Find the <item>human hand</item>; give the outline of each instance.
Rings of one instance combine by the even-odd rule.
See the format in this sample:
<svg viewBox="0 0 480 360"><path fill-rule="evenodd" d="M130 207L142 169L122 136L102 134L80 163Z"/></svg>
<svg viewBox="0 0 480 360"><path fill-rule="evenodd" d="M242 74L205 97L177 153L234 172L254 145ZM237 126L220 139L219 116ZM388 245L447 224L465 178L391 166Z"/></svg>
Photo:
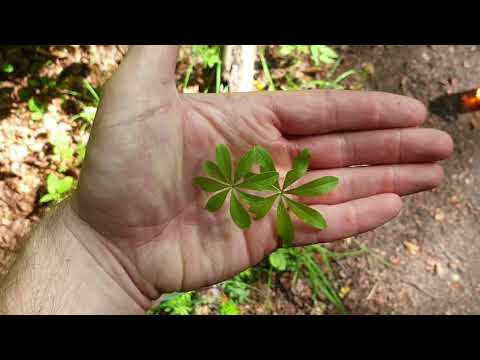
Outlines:
<svg viewBox="0 0 480 360"><path fill-rule="evenodd" d="M257 143L269 150L282 177L290 168L292 160L301 149L308 148L312 155L309 171L304 181L326 175L338 176L341 182L335 191L322 197L303 199L322 212L328 222L328 229L321 231L296 223L296 246L341 239L374 229L397 216L401 207L400 196L431 189L439 185L443 177L442 168L435 162L447 158L452 152L453 144L450 136L440 130L417 128L426 118L426 108L418 101L392 94L369 92L334 91L272 92L225 94L177 94L174 74L178 47L170 46L138 46L131 49L118 70L106 86L90 138L78 188L70 200L71 207L84 225L89 227L128 273L135 286L152 299L164 292L189 290L220 282L257 263L280 245L275 229L274 217L267 217L253 224L249 230L243 232L230 220L227 207L213 214L204 210L206 195L192 184L193 177L202 175L202 165L205 160L214 158L215 146L221 143L228 145L235 160ZM82 242L88 243L85 232L77 231L74 235ZM366 167L350 167L354 165L370 165Z"/></svg>

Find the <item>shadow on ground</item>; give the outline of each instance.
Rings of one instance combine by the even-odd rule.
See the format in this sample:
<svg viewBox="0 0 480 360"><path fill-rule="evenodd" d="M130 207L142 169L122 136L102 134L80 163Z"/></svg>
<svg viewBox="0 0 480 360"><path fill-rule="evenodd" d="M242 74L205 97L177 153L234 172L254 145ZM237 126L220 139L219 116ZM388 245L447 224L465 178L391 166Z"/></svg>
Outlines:
<svg viewBox="0 0 480 360"><path fill-rule="evenodd" d="M58 54L63 53L69 54L75 51L72 46L64 46L5 46L0 48L0 121L11 114L13 106L31 101L35 103L38 108L45 110L52 99L57 98L62 98L64 111L68 114L77 114L81 109L81 103L91 103L93 99L86 89L83 81L91 73L90 65L80 62L73 63L63 68L59 74L54 72L55 65L63 60Z"/></svg>

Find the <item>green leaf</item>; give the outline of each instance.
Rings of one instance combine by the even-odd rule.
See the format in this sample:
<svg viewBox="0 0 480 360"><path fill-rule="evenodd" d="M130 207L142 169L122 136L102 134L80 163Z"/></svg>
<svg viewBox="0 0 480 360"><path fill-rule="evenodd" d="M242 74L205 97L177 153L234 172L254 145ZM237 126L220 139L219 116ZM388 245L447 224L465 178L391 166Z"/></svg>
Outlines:
<svg viewBox="0 0 480 360"><path fill-rule="evenodd" d="M82 143L80 145L79 143L76 149L77 155L77 165L79 165L84 161L86 153L86 145Z"/></svg>
<svg viewBox="0 0 480 360"><path fill-rule="evenodd" d="M231 175L232 171L231 166L231 158L230 153L228 149L224 144L221 144L217 146L216 151L216 161L222 173L226 179L230 182L231 182Z"/></svg>
<svg viewBox="0 0 480 360"><path fill-rule="evenodd" d="M240 303L244 303L249 302L249 298L250 292L249 285L244 281L249 281L250 277L240 274L233 278L224 282L223 285L223 290L226 295L231 299L236 302Z"/></svg>
<svg viewBox="0 0 480 360"><path fill-rule="evenodd" d="M260 165L260 169L262 173L263 172L276 171L276 169L272 158L269 152L265 149L259 145L255 145L254 149L256 156L256 163ZM278 178L273 185L277 188L281 188L280 187L278 180ZM266 189L264 190L275 191L271 189L270 189Z"/></svg>
<svg viewBox="0 0 480 360"><path fill-rule="evenodd" d="M33 113L38 113L36 112L43 113L44 111L44 109L41 103L37 102L34 97L30 98L27 104L29 111Z"/></svg>
<svg viewBox="0 0 480 360"><path fill-rule="evenodd" d="M97 108L92 106L85 106L82 111L81 113L74 117L74 119L79 118L83 119L84 120L88 123L91 124L94 122L97 110Z"/></svg>
<svg viewBox="0 0 480 360"><path fill-rule="evenodd" d="M268 172L264 172L260 174L251 177L246 180L237 186L237 187L246 189L263 191L262 190L268 191L272 191L272 185L278 181L278 173L274 171L270 171Z"/></svg>
<svg viewBox="0 0 480 360"><path fill-rule="evenodd" d="M237 166L235 174L235 181L237 181L242 178L246 175L250 173L250 170L256 160L255 151L251 150L250 150L239 160Z"/></svg>
<svg viewBox="0 0 480 360"><path fill-rule="evenodd" d="M306 224L318 229L323 230L327 228L327 224L324 218L318 211L303 204L292 200L285 197L285 201L286 200L289 207L298 218Z"/></svg>
<svg viewBox="0 0 480 360"><path fill-rule="evenodd" d="M54 154L59 155L62 161L66 161L70 160L73 156L74 150L71 145L71 139L69 135L64 131L58 131L55 132L52 136L50 141L53 146L54 144Z"/></svg>
<svg viewBox="0 0 480 360"><path fill-rule="evenodd" d="M294 240L294 228L290 217L282 201L280 201L277 210L277 220L276 225L278 234L282 238L284 247L288 247L292 245Z"/></svg>
<svg viewBox="0 0 480 360"><path fill-rule="evenodd" d="M283 189L285 189L299 179L304 176L307 171L309 163L310 158L310 154L309 150L305 149L293 160L293 168L287 174L284 182Z"/></svg>
<svg viewBox="0 0 480 360"><path fill-rule="evenodd" d="M285 178L283 186L283 190L284 190L303 176L303 175L300 171L293 169L289 171L288 171Z"/></svg>
<svg viewBox="0 0 480 360"><path fill-rule="evenodd" d="M228 194L231 189L227 189L211 197L208 201L206 205L206 209L212 212L214 212L220 209L223 205Z"/></svg>
<svg viewBox="0 0 480 360"><path fill-rule="evenodd" d="M242 313L241 312L237 305L232 300L228 300L228 301L221 304L219 308L219 315L239 315Z"/></svg>
<svg viewBox="0 0 480 360"><path fill-rule="evenodd" d="M305 149L300 152L300 154L294 159L293 164L293 169L301 172L304 173L307 171L310 159L310 153L308 149Z"/></svg>
<svg viewBox="0 0 480 360"><path fill-rule="evenodd" d="M39 201L40 204L46 203L57 199L51 194L46 194L42 196Z"/></svg>
<svg viewBox="0 0 480 360"><path fill-rule="evenodd" d="M327 56L331 58L337 58L338 56L338 55L331 47L324 45L318 45L323 55Z"/></svg>
<svg viewBox="0 0 480 360"><path fill-rule="evenodd" d="M2 66L2 71L5 73L9 74L13 72L14 70L14 66L11 64L7 63Z"/></svg>
<svg viewBox="0 0 480 360"><path fill-rule="evenodd" d="M255 214L255 217L257 220L262 218L266 216L272 207L276 199L278 198L279 194L275 194L275 195L253 202L250 205L250 211Z"/></svg>
<svg viewBox="0 0 480 360"><path fill-rule="evenodd" d="M238 199L234 193L231 194L230 207L230 213L233 220L237 225L239 227L242 229L246 229L250 227L251 222L250 217L248 213Z"/></svg>
<svg viewBox="0 0 480 360"><path fill-rule="evenodd" d="M194 184L200 187L203 191L212 193L226 188L230 186L229 185L223 184L216 181L212 179L203 177L196 177L194 180Z"/></svg>
<svg viewBox="0 0 480 360"><path fill-rule="evenodd" d="M269 255L269 262L272 267L276 270L281 271L285 271L287 266L287 257L285 253L285 250L280 249L275 252Z"/></svg>
<svg viewBox="0 0 480 360"><path fill-rule="evenodd" d="M258 196L246 193L237 189L236 191L240 196L242 198L250 205L257 201L264 199L263 197Z"/></svg>
<svg viewBox="0 0 480 360"><path fill-rule="evenodd" d="M47 180L47 189L48 193L53 194L58 193L58 189L60 188L60 178L59 178L54 174L52 173L48 175Z"/></svg>
<svg viewBox="0 0 480 360"><path fill-rule="evenodd" d="M214 162L210 161L206 161L204 165L204 169L210 177L211 177L223 182L228 182L224 175L222 173L219 167Z"/></svg>
<svg viewBox="0 0 480 360"><path fill-rule="evenodd" d="M327 64L332 64L336 61L335 60L326 55L322 54L321 56L320 54L319 60L324 63Z"/></svg>
<svg viewBox="0 0 480 360"><path fill-rule="evenodd" d="M216 64L221 63L220 51L220 47L217 45L210 46L208 45L192 45L192 56L195 62L201 62L209 68L213 68Z"/></svg>
<svg viewBox="0 0 480 360"><path fill-rule="evenodd" d="M33 121L37 121L42 119L43 115L41 112L35 112L31 114L31 117Z"/></svg>
<svg viewBox="0 0 480 360"><path fill-rule="evenodd" d="M252 172L248 172L244 175L243 179L244 177L244 180L246 180L253 176L258 175L258 174Z"/></svg>
<svg viewBox="0 0 480 360"><path fill-rule="evenodd" d="M68 193L74 186L75 180L74 178L70 176L67 176L65 177L59 181L57 189L57 192L61 195Z"/></svg>
<svg viewBox="0 0 480 360"><path fill-rule="evenodd" d="M193 304L192 295L191 291L186 293L180 293L176 294L170 298L160 303L159 308L160 309L172 315L189 315L193 309Z"/></svg>
<svg viewBox="0 0 480 360"><path fill-rule="evenodd" d="M61 179L52 173L47 176L47 186L48 196L43 196L40 202L45 202L53 200L60 200L63 196L67 194L74 188L76 184L76 180L70 176L66 176Z"/></svg>
<svg viewBox="0 0 480 360"><path fill-rule="evenodd" d="M295 45L280 45L280 54L286 56L286 55L290 55L295 49Z"/></svg>
<svg viewBox="0 0 480 360"><path fill-rule="evenodd" d="M261 171L262 172L276 171L276 169L272 158L268 151L259 145L254 146L254 150L256 158L256 162L260 165Z"/></svg>
<svg viewBox="0 0 480 360"><path fill-rule="evenodd" d="M333 64L338 57L338 55L333 49L328 46L324 45L311 45L310 47L313 61L316 66L319 66L321 61L322 62L326 64Z"/></svg>
<svg viewBox="0 0 480 360"><path fill-rule="evenodd" d="M307 45L280 45L280 54L285 56L286 55L290 55L296 51L300 53L308 54L309 52L309 46Z"/></svg>
<svg viewBox="0 0 480 360"><path fill-rule="evenodd" d="M329 176L325 176L290 190L286 193L301 196L316 196L327 193L333 190L337 185L339 181L338 177Z"/></svg>

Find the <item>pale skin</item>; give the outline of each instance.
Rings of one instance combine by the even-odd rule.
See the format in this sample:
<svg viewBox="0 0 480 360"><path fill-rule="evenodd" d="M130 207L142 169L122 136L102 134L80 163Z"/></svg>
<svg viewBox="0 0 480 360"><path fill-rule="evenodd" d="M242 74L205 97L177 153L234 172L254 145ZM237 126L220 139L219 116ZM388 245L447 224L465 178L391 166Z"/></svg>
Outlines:
<svg viewBox="0 0 480 360"><path fill-rule="evenodd" d="M216 214L203 209L208 196L191 184L194 176L203 175L202 163L215 157L215 145L223 143L231 149L233 158L237 159L257 143L270 151L282 177L290 168L292 160L302 148L308 148L312 154L310 169L303 182L328 174L340 177L340 184L333 193L315 198L301 199L322 212L328 223L327 230L319 231L294 221L296 232L295 246L339 240L372 230L395 218L401 210L401 196L432 189L441 183L444 174L438 162L449 157L453 149L451 137L442 131L419 127L426 118L425 107L417 100L385 93L342 91L271 92L217 95L213 94L180 94L176 91L174 74L177 52L177 46L136 46L131 49L118 70L107 84L92 132L78 187L73 196L51 211L27 241L12 270L0 286L0 312L30 314L142 314L162 293L195 289L220 282L258 263L281 244L275 230L274 214L252 224L250 230L242 231L232 222L226 205ZM354 165L370 165L365 167L350 167Z"/></svg>

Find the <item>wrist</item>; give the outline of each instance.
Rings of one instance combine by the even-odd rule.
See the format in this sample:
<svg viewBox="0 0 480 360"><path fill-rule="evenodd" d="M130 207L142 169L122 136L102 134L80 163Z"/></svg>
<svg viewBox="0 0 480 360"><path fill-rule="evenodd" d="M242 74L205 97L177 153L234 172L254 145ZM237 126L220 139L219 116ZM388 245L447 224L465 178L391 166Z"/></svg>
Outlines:
<svg viewBox="0 0 480 360"><path fill-rule="evenodd" d="M78 217L71 207L70 202L66 201L49 211L42 221L37 225L32 234L25 242L12 269L0 285L0 311L9 314L141 314L150 306L151 300L140 291L125 268L97 233Z"/></svg>

